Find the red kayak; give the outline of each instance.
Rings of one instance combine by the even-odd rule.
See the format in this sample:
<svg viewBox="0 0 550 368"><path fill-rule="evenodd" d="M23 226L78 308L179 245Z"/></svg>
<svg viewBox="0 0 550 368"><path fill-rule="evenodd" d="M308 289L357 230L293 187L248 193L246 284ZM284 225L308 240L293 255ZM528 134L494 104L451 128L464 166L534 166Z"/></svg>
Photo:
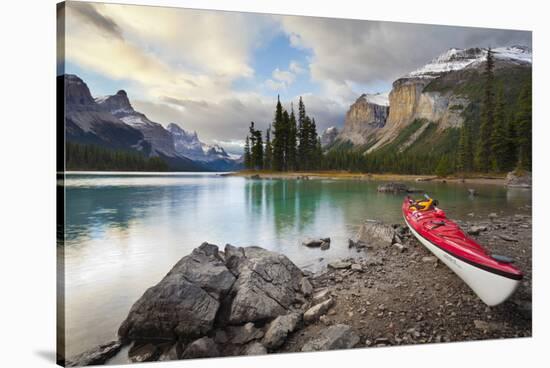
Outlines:
<svg viewBox="0 0 550 368"><path fill-rule="evenodd" d="M479 244L464 233L456 223L448 219L443 211L437 207L437 202L426 196L426 200L415 201L408 197L404 200L402 208L404 219L411 231L420 242L453 271L474 291L483 302L490 306L498 305L510 297L514 292L523 276L521 271L512 264L510 259L503 256L491 255Z"/></svg>

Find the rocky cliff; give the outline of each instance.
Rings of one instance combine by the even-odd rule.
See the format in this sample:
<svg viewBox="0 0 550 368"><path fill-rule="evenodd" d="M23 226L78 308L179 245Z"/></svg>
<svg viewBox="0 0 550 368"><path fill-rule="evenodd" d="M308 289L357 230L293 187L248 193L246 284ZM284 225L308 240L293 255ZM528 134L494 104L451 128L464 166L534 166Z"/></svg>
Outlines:
<svg viewBox="0 0 550 368"><path fill-rule="evenodd" d="M372 135L381 128L385 126L389 111L387 95L379 94L372 95L370 94L362 94L350 107L346 115L343 129L337 138L341 142L350 142L356 145L362 145L367 144Z"/></svg>
<svg viewBox="0 0 550 368"><path fill-rule="evenodd" d="M392 142L413 122L417 120L425 121L398 148L401 152L420 137L429 124L437 125L436 132L441 133L447 129L461 127L464 121L464 112L472 102L470 94L471 86L479 82L487 53L487 49L475 48L462 50L453 48L448 50L427 64L396 80L388 97L388 104L374 105L372 95L361 95L347 112L344 127L337 139L344 141L348 141L357 146L369 145L368 152L373 152ZM531 48L521 46L493 48L496 73L506 74L513 69L531 67Z"/></svg>

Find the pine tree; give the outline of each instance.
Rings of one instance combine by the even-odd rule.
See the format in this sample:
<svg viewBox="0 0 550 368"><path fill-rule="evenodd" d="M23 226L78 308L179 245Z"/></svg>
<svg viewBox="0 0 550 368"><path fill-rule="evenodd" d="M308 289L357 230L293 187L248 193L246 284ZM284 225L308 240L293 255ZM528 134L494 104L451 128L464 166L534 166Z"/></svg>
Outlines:
<svg viewBox="0 0 550 368"><path fill-rule="evenodd" d="M257 171L263 169L264 157L263 153L263 149L262 134L260 130L255 130L254 133L254 145L252 148L252 155L254 167Z"/></svg>
<svg viewBox="0 0 550 368"><path fill-rule="evenodd" d="M449 159L447 156L443 156L439 161L437 166L435 170L436 175L440 177L446 177L451 172Z"/></svg>
<svg viewBox="0 0 550 368"><path fill-rule="evenodd" d="M486 66L484 71L485 81L484 95L482 103L481 120L475 160L476 165L476 169L482 172L486 172L490 169L491 148L490 140L494 123L494 99L493 82L494 78L493 73L494 66L493 53L490 47L487 52Z"/></svg>
<svg viewBox="0 0 550 368"><path fill-rule="evenodd" d="M271 128L271 124L266 131L265 147L264 158L264 169L269 170L273 169L272 168L272 147L270 135Z"/></svg>
<svg viewBox="0 0 550 368"><path fill-rule="evenodd" d="M273 156L272 165L273 169L277 171L281 171L284 169L285 161L285 145L286 141L285 132L283 113L283 109L280 100L279 95L278 97L276 107L275 115L273 123Z"/></svg>
<svg viewBox="0 0 550 368"><path fill-rule="evenodd" d="M287 159L287 170L296 170L297 140L297 129L296 118L294 112L293 104L291 102L291 110L289 118L288 137L287 148L288 146Z"/></svg>
<svg viewBox="0 0 550 368"><path fill-rule="evenodd" d="M517 135L516 139L518 150L518 168L527 170L531 170L532 158L532 95L531 82L529 81L523 88L520 94L518 104L518 109L516 117L515 126Z"/></svg>
<svg viewBox="0 0 550 368"><path fill-rule="evenodd" d="M298 142L297 157L297 165L299 169L305 169L307 157L307 126L305 106L303 102L302 97L300 97L298 107L298 121L297 138Z"/></svg>
<svg viewBox="0 0 550 368"><path fill-rule="evenodd" d="M247 135L245 140L244 153L244 165L246 169L251 169L252 167L251 155L250 144L249 136Z"/></svg>
<svg viewBox="0 0 550 368"><path fill-rule="evenodd" d="M501 85L497 92L495 104L494 125L491 136L491 162L493 170L499 172L505 171L510 165L509 147L507 125L505 118L505 109L504 92Z"/></svg>
<svg viewBox="0 0 550 368"><path fill-rule="evenodd" d="M463 173L468 172L472 170L472 160L473 162L471 130L470 125L465 121L460 131L459 143L458 148L458 158L457 169Z"/></svg>

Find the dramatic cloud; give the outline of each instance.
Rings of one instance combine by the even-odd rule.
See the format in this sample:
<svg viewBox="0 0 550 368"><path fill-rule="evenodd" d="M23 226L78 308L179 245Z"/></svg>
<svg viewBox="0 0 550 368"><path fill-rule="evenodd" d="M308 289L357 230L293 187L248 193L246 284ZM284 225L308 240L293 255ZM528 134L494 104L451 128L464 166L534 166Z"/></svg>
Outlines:
<svg viewBox="0 0 550 368"><path fill-rule="evenodd" d="M531 32L412 24L353 20L288 16L281 18L282 27L289 37L293 47L311 50L313 55L309 66L312 78L321 83L330 83L331 89L338 88L345 91L354 83L366 85L383 82L390 83L397 78L423 65L447 49L453 47L461 48L474 47L501 46L515 44L531 45Z"/></svg>
<svg viewBox="0 0 550 368"><path fill-rule="evenodd" d="M450 47L497 46L516 44L531 45L531 34L526 32L350 20L208 11L148 6L68 2L66 6L66 29L65 40L67 61L97 78L96 85L105 81L119 89L126 89L135 108L161 124L175 122L189 130L196 130L201 138L208 142L219 142L231 152L240 151L250 121L255 121L257 127L265 130L273 119L273 112L278 92L285 96L282 102L290 110L290 100L297 104L299 94L303 96L309 114L314 116L320 131L331 125L342 125L346 109L363 92L384 92L396 78L417 68ZM288 45L281 45L281 39L290 41Z"/></svg>

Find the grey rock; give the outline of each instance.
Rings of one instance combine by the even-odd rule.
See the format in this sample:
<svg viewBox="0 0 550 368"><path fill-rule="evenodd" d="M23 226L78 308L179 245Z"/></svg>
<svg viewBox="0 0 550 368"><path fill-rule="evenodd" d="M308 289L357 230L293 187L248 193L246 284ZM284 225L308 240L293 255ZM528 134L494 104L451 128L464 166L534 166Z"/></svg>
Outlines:
<svg viewBox="0 0 550 368"><path fill-rule="evenodd" d="M477 191L474 189L468 189L469 195L472 196L477 196Z"/></svg>
<svg viewBox="0 0 550 368"><path fill-rule="evenodd" d="M302 319L302 314L294 312L287 315L281 316L278 317L271 322L268 327L263 340L263 344L269 349L275 349L279 347L283 344L287 337L289 333L293 332Z"/></svg>
<svg viewBox="0 0 550 368"><path fill-rule="evenodd" d="M313 291L313 287L307 278L303 277L300 283L300 288L303 295L306 296L306 297L311 295Z"/></svg>
<svg viewBox="0 0 550 368"><path fill-rule="evenodd" d="M494 213L491 213L487 216L492 220L493 220L497 218L498 216L497 214L493 212Z"/></svg>
<svg viewBox="0 0 550 368"><path fill-rule="evenodd" d="M328 267L334 269L347 269L351 267L351 263L346 261L338 260L339 261L335 261L328 263Z"/></svg>
<svg viewBox="0 0 550 368"><path fill-rule="evenodd" d="M334 301L332 298L328 298L328 299L318 304L317 304L310 308L305 312L303 316L304 322L309 323L313 322L319 319L320 316L324 314L334 305Z"/></svg>
<svg viewBox="0 0 550 368"><path fill-rule="evenodd" d="M107 360L108 360L118 353L122 346L119 341L112 341L105 344L100 345L95 348L82 353L76 356L71 359L66 361L66 366L73 367L79 366L98 365L105 364Z"/></svg>
<svg viewBox="0 0 550 368"><path fill-rule="evenodd" d="M504 234L498 233L497 236L503 240L510 242L518 242L518 240L517 239Z"/></svg>
<svg viewBox="0 0 550 368"><path fill-rule="evenodd" d="M394 243L393 245L398 251L402 253L406 251L408 248L408 247L402 244L398 243Z"/></svg>
<svg viewBox="0 0 550 368"><path fill-rule="evenodd" d="M159 349L154 345L150 343L140 345L136 345L132 346L128 352L128 356L131 362L137 363L142 362L146 362L156 360L159 354Z"/></svg>
<svg viewBox="0 0 550 368"><path fill-rule="evenodd" d="M394 193L407 192L409 188L408 187L408 186L402 183L391 182L389 183L383 184L378 186L377 191L380 192L389 193L387 192Z"/></svg>
<svg viewBox="0 0 550 368"><path fill-rule="evenodd" d="M228 293L235 281L235 277L225 265L218 252L218 246L204 243L199 247L193 250L191 254L181 259L158 284L148 289L144 294L132 307L127 317L119 329L119 335L122 340L161 340L204 335L211 330L219 308L221 299Z"/></svg>
<svg viewBox="0 0 550 368"><path fill-rule="evenodd" d="M308 342L302 347L302 351L322 351L338 349L346 349L355 347L359 343L360 339L359 336L350 326L342 324L337 324L326 328L319 333L319 337Z"/></svg>
<svg viewBox="0 0 550 368"><path fill-rule="evenodd" d="M479 233L483 231L487 231L487 226L473 226L468 229L467 233L471 235L479 235Z"/></svg>
<svg viewBox="0 0 550 368"><path fill-rule="evenodd" d="M261 343L257 342L253 342L246 346L246 347L243 353L245 355L263 355L267 354L267 349Z"/></svg>
<svg viewBox="0 0 550 368"><path fill-rule="evenodd" d="M312 301L315 305L316 304L328 299L329 298L331 294L330 289L326 288L325 289L318 291L312 296Z"/></svg>
<svg viewBox="0 0 550 368"><path fill-rule="evenodd" d="M167 344L167 346L163 349L162 350L159 356L158 361L168 361L177 360L181 359L181 357L183 353L184 347L180 342L177 342L173 344Z"/></svg>
<svg viewBox="0 0 550 368"><path fill-rule="evenodd" d="M426 257L422 257L422 262L427 263L437 263L438 259L434 256L424 256Z"/></svg>
<svg viewBox="0 0 550 368"><path fill-rule="evenodd" d="M363 269L361 265L359 264L352 264L351 266L351 270L354 271L359 272L363 272Z"/></svg>
<svg viewBox="0 0 550 368"><path fill-rule="evenodd" d="M292 304L300 300L301 283L303 276L302 271L285 256L257 247L236 248L230 245L225 246L226 264L233 273L238 276L220 310L220 319L231 324L270 320L280 315L287 314L291 308Z"/></svg>
<svg viewBox="0 0 550 368"><path fill-rule="evenodd" d="M183 359L203 358L212 357L216 357L220 355L218 347L216 343L210 338L206 337L201 338L196 340L187 346L182 355Z"/></svg>
<svg viewBox="0 0 550 368"><path fill-rule="evenodd" d="M264 334L262 330L256 328L252 322L249 322L242 326L229 326L228 329L229 334L230 342L234 344L242 344L247 343L253 340L262 338Z"/></svg>
<svg viewBox="0 0 550 368"><path fill-rule="evenodd" d="M508 173L505 182L505 186L512 188L532 188L532 177L531 172L526 171L522 172L517 172L513 171Z"/></svg>
<svg viewBox="0 0 550 368"><path fill-rule="evenodd" d="M323 250L328 250L330 247L330 242L327 242L323 241L320 246L320 249Z"/></svg>
<svg viewBox="0 0 550 368"><path fill-rule="evenodd" d="M382 223L378 221L367 221L362 224L358 232L356 237L357 241L360 241L367 244L377 241L385 243L391 244L394 238L395 230L391 226Z"/></svg>

